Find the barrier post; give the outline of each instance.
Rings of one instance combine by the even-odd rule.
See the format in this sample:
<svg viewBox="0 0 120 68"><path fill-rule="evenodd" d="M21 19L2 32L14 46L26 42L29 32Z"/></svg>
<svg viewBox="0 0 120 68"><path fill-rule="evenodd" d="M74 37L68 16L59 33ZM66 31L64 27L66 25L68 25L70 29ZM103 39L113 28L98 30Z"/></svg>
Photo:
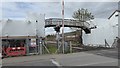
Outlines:
<svg viewBox="0 0 120 68"><path fill-rule="evenodd" d="M69 42L70 48L70 53L72 53L72 46L71 41Z"/></svg>

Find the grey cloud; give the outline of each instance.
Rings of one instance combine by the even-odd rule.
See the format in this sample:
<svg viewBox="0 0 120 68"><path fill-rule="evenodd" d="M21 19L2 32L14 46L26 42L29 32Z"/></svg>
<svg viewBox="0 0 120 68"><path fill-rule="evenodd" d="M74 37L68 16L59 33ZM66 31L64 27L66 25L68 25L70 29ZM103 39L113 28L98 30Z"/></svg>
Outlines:
<svg viewBox="0 0 120 68"><path fill-rule="evenodd" d="M23 15L28 11L30 11L42 13L44 14L45 12L46 16L51 17L61 17L61 11L62 5L61 7L61 2L27 2L25 3L11 3L11 7L9 9L10 2L9 5L5 4L4 3L3 7L5 6L5 8L3 8L4 15L5 14L7 15L5 15L7 18L8 14L14 13L15 12L17 17L20 15L20 17L22 17L21 15ZM107 18L110 14L111 13L118 8L118 6L117 2L65 2L65 17L67 18L71 18L74 11L75 11L80 8L85 8L89 10L89 11L95 15L95 17L100 18ZM9 10L13 11L10 13ZM10 16L15 16L14 14Z"/></svg>
<svg viewBox="0 0 120 68"><path fill-rule="evenodd" d="M48 12L50 13L46 13L46 17L48 18L53 17L51 18L61 17L61 14L58 12Z"/></svg>
<svg viewBox="0 0 120 68"><path fill-rule="evenodd" d="M65 15L70 16L72 16L73 12L80 8L85 8L89 10L95 17L100 18L107 18L110 14L111 12L115 11L118 7L116 6L118 6L117 2L73 2L73 3L71 2L67 2L65 5Z"/></svg>
<svg viewBox="0 0 120 68"><path fill-rule="evenodd" d="M8 3L10 4L4 3L3 7L2 5L3 16L6 18L10 18L10 17L14 18L18 18L20 17L24 18L27 11L29 11L41 13L46 14L46 18L51 17L61 17L61 2L37 2L39 3L35 2L25 2L27 3L22 3L21 7L19 3ZM118 4L115 2L65 2L65 18L72 18L72 16L73 12L77 10L79 8L85 8L87 9L95 15L95 17L100 18L108 18L111 13L118 8ZM51 33L51 29L54 34L55 33L53 29L53 28L46 30L49 33Z"/></svg>

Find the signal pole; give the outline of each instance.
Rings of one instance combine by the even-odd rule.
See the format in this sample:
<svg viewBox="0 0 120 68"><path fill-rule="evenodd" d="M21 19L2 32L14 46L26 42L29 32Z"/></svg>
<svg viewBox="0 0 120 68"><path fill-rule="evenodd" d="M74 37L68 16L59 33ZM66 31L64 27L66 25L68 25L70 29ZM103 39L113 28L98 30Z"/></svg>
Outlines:
<svg viewBox="0 0 120 68"><path fill-rule="evenodd" d="M64 0L62 0L62 45L63 55L64 53Z"/></svg>

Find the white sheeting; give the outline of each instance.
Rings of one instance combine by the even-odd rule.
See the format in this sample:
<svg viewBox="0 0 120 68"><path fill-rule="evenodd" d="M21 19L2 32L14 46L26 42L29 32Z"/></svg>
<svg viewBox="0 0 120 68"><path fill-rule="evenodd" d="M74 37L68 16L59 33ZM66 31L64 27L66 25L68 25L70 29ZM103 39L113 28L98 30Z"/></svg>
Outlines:
<svg viewBox="0 0 120 68"><path fill-rule="evenodd" d="M2 36L34 36L38 35L40 37L44 37L45 35L45 21L44 17L45 19L44 15L35 13L32 13L28 15L26 19L27 20L2 20L0 23L0 34L2 34Z"/></svg>
<svg viewBox="0 0 120 68"><path fill-rule="evenodd" d="M91 44L96 45L104 45L105 43L105 38L110 46L111 45L112 45L114 41L115 38L118 37L118 26L115 25L118 23L118 19L114 20L116 19L113 20L103 19L96 18L98 19L94 19L93 23L97 25L97 28L92 30L91 33L92 34L85 34L84 32L83 37L83 41L85 45Z"/></svg>

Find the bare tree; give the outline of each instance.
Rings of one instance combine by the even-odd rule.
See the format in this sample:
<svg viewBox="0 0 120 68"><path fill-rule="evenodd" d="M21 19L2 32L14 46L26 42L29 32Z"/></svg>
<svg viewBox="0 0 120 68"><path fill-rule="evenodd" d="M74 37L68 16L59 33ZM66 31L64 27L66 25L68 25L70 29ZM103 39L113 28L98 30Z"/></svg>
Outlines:
<svg viewBox="0 0 120 68"><path fill-rule="evenodd" d="M81 23L83 23L92 19L94 19L94 15L93 17L92 13L90 13L87 9L81 8L82 9L78 9L76 12L75 10L72 17L77 20ZM80 38L79 41L80 39L79 43L82 45L83 45L82 32L82 28L80 31L81 36L80 34Z"/></svg>

